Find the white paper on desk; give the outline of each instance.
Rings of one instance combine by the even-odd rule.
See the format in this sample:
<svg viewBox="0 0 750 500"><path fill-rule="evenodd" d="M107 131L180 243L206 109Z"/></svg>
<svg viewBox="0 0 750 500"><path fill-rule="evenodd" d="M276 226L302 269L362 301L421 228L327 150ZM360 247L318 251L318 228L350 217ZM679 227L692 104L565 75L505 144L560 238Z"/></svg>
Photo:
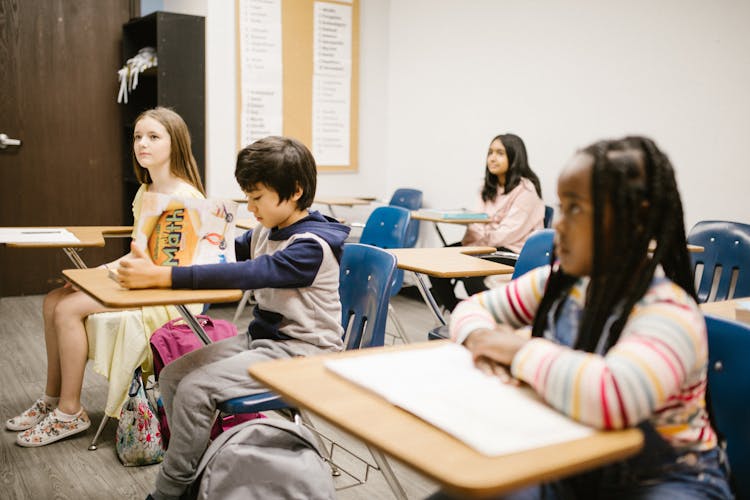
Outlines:
<svg viewBox="0 0 750 500"><path fill-rule="evenodd" d="M409 350L327 361L326 367L341 376L376 393L390 402L410 412L455 437L484 455L497 456L582 438L592 434L594 430L570 419L548 406L529 388L520 388L504 384L496 377L487 376L474 367L469 351L455 343L431 348Z"/></svg>
<svg viewBox="0 0 750 500"><path fill-rule="evenodd" d="M62 228L48 227L15 227L13 228L0 228L0 243L80 243L80 240L72 233L66 229Z"/></svg>

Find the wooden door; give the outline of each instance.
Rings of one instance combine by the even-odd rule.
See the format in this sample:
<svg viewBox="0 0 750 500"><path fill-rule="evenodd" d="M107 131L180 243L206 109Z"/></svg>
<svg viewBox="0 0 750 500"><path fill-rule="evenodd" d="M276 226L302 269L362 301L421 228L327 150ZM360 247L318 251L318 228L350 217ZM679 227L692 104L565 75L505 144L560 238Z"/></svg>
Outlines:
<svg viewBox="0 0 750 500"><path fill-rule="evenodd" d="M0 133L22 141L21 147L0 149L0 226L75 225L123 225L123 139L117 95L117 69L122 66L120 47L122 26L130 17L130 0L0 0ZM59 249L25 250L0 247L0 297L46 292L61 282L60 269L74 267ZM89 267L123 255L123 240L110 240L105 249L87 249L81 253Z"/></svg>

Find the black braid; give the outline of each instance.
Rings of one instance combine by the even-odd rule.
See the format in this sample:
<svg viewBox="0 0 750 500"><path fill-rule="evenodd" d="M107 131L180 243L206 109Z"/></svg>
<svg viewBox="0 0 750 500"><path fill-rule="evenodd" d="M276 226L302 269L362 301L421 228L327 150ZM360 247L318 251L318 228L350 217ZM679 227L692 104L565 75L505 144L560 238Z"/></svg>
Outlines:
<svg viewBox="0 0 750 500"><path fill-rule="evenodd" d="M594 237L594 262L583 315L575 348L593 353L596 348L609 317L617 315L604 346L605 352L616 343L634 305L647 291L657 265L661 264L667 276L694 298L696 297L684 230L682 207L674 176L674 171L668 159L649 138L628 137L620 140L598 142L582 151L593 159L592 186ZM542 336L547 326L547 315L553 303L565 294L576 279L556 269L551 276L534 323L533 336ZM656 248L651 258L647 258L650 241L656 242ZM610 232L605 233L605 216Z"/></svg>
<svg viewBox="0 0 750 500"><path fill-rule="evenodd" d="M523 140L518 136L514 134L500 134L492 139L490 144L496 140L500 140L505 148L508 159L508 170L505 177L504 193L508 193L516 187L524 177L532 182L539 197L542 198L540 181L528 164L527 152ZM498 193L498 178L488 170L485 161L485 175L484 184L481 192L482 200L486 202L494 200Z"/></svg>

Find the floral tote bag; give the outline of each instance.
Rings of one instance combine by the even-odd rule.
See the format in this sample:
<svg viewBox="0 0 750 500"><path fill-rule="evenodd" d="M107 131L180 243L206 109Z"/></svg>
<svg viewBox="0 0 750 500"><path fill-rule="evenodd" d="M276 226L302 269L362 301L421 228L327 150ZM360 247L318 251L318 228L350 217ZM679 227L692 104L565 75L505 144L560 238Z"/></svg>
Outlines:
<svg viewBox="0 0 750 500"><path fill-rule="evenodd" d="M141 377L141 367L135 370L135 374L129 390L129 397L122 408L116 433L116 452L123 465L128 466L148 465L162 462L164 453L158 419L146 396Z"/></svg>

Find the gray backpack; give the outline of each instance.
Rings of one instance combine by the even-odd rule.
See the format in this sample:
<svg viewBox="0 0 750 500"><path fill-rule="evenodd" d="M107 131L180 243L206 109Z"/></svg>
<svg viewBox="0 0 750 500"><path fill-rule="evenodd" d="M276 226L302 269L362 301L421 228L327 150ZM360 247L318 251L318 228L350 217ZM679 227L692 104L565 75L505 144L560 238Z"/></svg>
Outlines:
<svg viewBox="0 0 750 500"><path fill-rule="evenodd" d="M335 499L331 469L316 446L314 437L309 429L285 420L265 418L253 420L231 428L217 437L206 451L198 467L198 477L187 497L204 500L263 499Z"/></svg>

